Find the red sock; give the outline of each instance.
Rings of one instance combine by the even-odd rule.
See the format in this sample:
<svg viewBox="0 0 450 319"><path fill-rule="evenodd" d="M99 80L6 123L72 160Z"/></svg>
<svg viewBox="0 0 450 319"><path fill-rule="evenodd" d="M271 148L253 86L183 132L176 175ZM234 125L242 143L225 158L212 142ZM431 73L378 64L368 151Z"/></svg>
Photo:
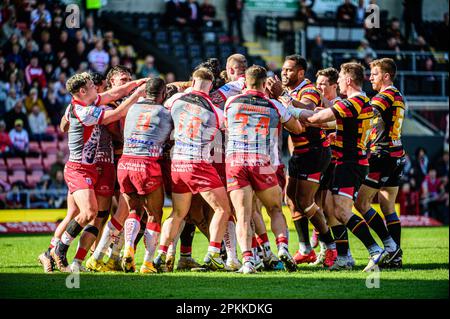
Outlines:
<svg viewBox="0 0 450 319"><path fill-rule="evenodd" d="M83 248L79 247L74 258L75 259L82 261L85 259L87 252L87 250Z"/></svg>

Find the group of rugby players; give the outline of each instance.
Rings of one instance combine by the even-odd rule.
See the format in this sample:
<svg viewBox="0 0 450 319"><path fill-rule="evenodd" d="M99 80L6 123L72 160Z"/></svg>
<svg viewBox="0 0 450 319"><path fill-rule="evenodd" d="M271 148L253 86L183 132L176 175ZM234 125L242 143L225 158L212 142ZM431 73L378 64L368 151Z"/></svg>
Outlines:
<svg viewBox="0 0 450 319"><path fill-rule="evenodd" d="M394 208L404 156L401 140L401 130L405 109L402 96L393 84L396 74L396 64L390 59L375 60L371 65L370 81L377 95L370 100L362 90L366 70L354 62L341 65L340 72L332 68L319 70L316 85L304 77L308 67L305 59L297 55L286 56L280 79L269 76L262 66L247 67L246 57L236 53L228 58L225 72L221 70L215 58L198 65L188 82L167 83L158 78L131 80L130 71L120 65L111 69L105 79L99 74L80 73L71 77L65 85L73 98L61 122L61 129L67 132L70 154L64 173L69 190L67 216L58 226L47 251L38 256L45 272L52 272L56 266L61 272L94 271L136 271L135 254L139 240L144 237L145 254L140 273L173 272L177 242L181 242L178 270L255 272L263 269L295 271L298 264L305 263L322 266L331 270L350 269L355 265L349 249L347 228L367 247L370 258L364 271L370 271L376 267L402 268L402 251L400 247L400 222ZM283 196L289 207L299 239L299 249L293 257L288 250L289 231L282 209ZM193 236L196 227L209 239L209 245L202 264L197 263L191 256ZM287 183L281 153L283 128L289 131L290 158ZM262 205L266 209L277 246L277 255L272 251L261 211ZM72 263L67 260L68 247L81 232L77 250ZM163 209L165 194L171 198L173 210L162 224ZM386 221L370 206L377 195ZM318 238L311 244L308 229L310 221ZM384 247L380 247L371 235L369 227L380 237ZM353 204L365 219L352 213ZM317 255L313 249L319 242L322 251ZM237 243L242 253L241 261L237 254ZM93 254L82 264L89 250Z"/></svg>

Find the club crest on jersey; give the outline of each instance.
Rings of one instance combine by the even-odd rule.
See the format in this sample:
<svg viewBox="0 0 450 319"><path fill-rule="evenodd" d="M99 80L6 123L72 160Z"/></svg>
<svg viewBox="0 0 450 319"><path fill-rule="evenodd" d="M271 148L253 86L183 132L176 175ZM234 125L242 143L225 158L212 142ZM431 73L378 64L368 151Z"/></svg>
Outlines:
<svg viewBox="0 0 450 319"><path fill-rule="evenodd" d="M95 107L91 108L90 112L89 113L92 117L99 118L102 111L101 108L96 107L94 108Z"/></svg>
<svg viewBox="0 0 450 319"><path fill-rule="evenodd" d="M87 184L90 185L92 185L92 181L91 178L87 178L85 179Z"/></svg>
<svg viewBox="0 0 450 319"><path fill-rule="evenodd" d="M229 85L226 85L226 84L222 86L221 89L222 90L226 92L230 91L230 89Z"/></svg>

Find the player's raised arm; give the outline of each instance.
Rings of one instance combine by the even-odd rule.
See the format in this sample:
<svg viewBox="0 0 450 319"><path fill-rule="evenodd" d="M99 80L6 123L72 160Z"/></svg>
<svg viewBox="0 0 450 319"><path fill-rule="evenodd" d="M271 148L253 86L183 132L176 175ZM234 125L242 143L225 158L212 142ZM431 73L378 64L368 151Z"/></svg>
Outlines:
<svg viewBox="0 0 450 319"><path fill-rule="evenodd" d="M134 89L140 86L145 83L146 83L147 79L148 78L144 78L138 80L132 81L117 87L111 89L103 93L99 94L100 98L100 103L103 104L107 104L120 99L121 98L128 95Z"/></svg>

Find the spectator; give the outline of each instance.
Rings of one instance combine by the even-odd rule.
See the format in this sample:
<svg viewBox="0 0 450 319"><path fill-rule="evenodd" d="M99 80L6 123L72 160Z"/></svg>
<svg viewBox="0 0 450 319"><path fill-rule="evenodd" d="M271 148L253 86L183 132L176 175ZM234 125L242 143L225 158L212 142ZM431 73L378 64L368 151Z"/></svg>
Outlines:
<svg viewBox="0 0 450 319"><path fill-rule="evenodd" d="M76 48L74 52L70 55L70 59L71 65L74 69L78 69L80 65L83 61L87 61L87 57L86 46L84 42L80 41L76 44Z"/></svg>
<svg viewBox="0 0 450 319"><path fill-rule="evenodd" d="M239 43L245 42L242 31L242 15L244 8L244 0L227 0L226 7L226 11L228 26L228 35L231 40L233 38L234 30L234 26L236 26L237 30L238 37Z"/></svg>
<svg viewBox="0 0 450 319"><path fill-rule="evenodd" d="M21 33L18 34L14 33L9 37L9 39L6 44L3 45L3 51L5 55L6 56L12 53L14 44L19 46L18 51L20 51L22 47L21 46L19 40ZM8 59L7 60L8 62Z"/></svg>
<svg viewBox="0 0 450 319"><path fill-rule="evenodd" d="M125 46L122 57L121 62L121 64L128 67L131 71L134 74L136 70L136 54L134 50L133 46L129 45L127 46Z"/></svg>
<svg viewBox="0 0 450 319"><path fill-rule="evenodd" d="M210 21L215 19L216 15L216 10L215 6L209 3L209 0L204 0L201 6L200 5L200 10L202 18L205 21Z"/></svg>
<svg viewBox="0 0 450 319"><path fill-rule="evenodd" d="M104 36L103 38L104 42L104 46L107 51L109 51L111 48L116 47L119 45L119 41L118 40L114 38L114 32L111 30L109 30L104 32Z"/></svg>
<svg viewBox="0 0 450 319"><path fill-rule="evenodd" d="M106 70L108 66L109 62L109 56L107 52L103 49L103 42L102 40L98 40L95 44L95 48L89 52L88 56L87 57L91 67L95 72L98 72L103 74Z"/></svg>
<svg viewBox="0 0 450 319"><path fill-rule="evenodd" d="M176 81L176 78L174 73L172 72L168 72L165 76L165 82L167 83L171 83Z"/></svg>
<svg viewBox="0 0 450 319"><path fill-rule="evenodd" d="M351 3L351 0L345 0L343 4L338 7L337 12L337 21L342 23L349 24L354 24L356 20L356 13L357 9L356 6Z"/></svg>
<svg viewBox="0 0 450 319"><path fill-rule="evenodd" d="M46 5L45 1L41 0L39 0L37 6L37 8L32 11L30 17L30 23L31 23L30 27L33 32L39 24L42 28L50 27L51 23L51 16L50 12L46 9Z"/></svg>
<svg viewBox="0 0 450 319"><path fill-rule="evenodd" d="M399 46L403 47L406 43L405 39L401 32L400 27L400 23L399 19L394 17L391 21L390 24L386 30L386 38L395 38Z"/></svg>
<svg viewBox="0 0 450 319"><path fill-rule="evenodd" d="M370 47L369 43L366 39L362 39L360 43L360 45L357 50L358 52L358 54L357 55L360 60L364 60L368 56L372 58L372 59L376 59L377 57L377 55L375 51Z"/></svg>
<svg viewBox="0 0 450 319"><path fill-rule="evenodd" d="M26 189L26 184L22 181L17 181L11 185L11 189L7 194L6 198L7 206L12 209L21 209L26 208L27 199L27 195L25 193L21 192Z"/></svg>
<svg viewBox="0 0 450 319"><path fill-rule="evenodd" d="M46 43L42 45L42 50L39 55L39 60L41 63L44 66L50 63L51 64L55 64L56 62L55 55L53 51L52 52L52 47L50 43Z"/></svg>
<svg viewBox="0 0 450 319"><path fill-rule="evenodd" d="M38 104L35 104L32 108L32 110L28 117L31 133L30 139L34 141L52 141L53 137L46 133L48 122L46 114L43 112Z"/></svg>
<svg viewBox="0 0 450 319"><path fill-rule="evenodd" d="M54 35L55 38L60 36L61 32L64 30L63 17L59 16L56 16L53 20L52 25L49 30L50 30L50 33ZM77 30L80 31L81 34L81 30Z"/></svg>
<svg viewBox="0 0 450 319"><path fill-rule="evenodd" d="M22 58L25 65L31 64L30 63L31 59L33 56L37 56L37 51L39 50L34 50L33 47L33 45L31 41L28 41L26 44L25 48L22 52Z"/></svg>
<svg viewBox="0 0 450 319"><path fill-rule="evenodd" d="M300 0L299 3L299 9L297 13L297 16L299 20L303 21L308 24L312 24L316 23L317 17L315 13L312 9L313 2L306 0Z"/></svg>
<svg viewBox="0 0 450 319"><path fill-rule="evenodd" d="M6 82L8 79L7 75L7 71L6 62L4 57L0 55L0 82Z"/></svg>
<svg viewBox="0 0 450 319"><path fill-rule="evenodd" d="M44 102L51 125L56 126L58 126L60 122L62 114L62 108L61 104L57 101L56 96L53 90L49 90Z"/></svg>
<svg viewBox="0 0 450 319"><path fill-rule="evenodd" d="M24 123L21 119L17 119L14 123L14 127L9 133L10 138L12 143L12 148L11 152L13 156L17 156L24 157L28 154L29 138L28 133L23 127Z"/></svg>
<svg viewBox="0 0 450 319"><path fill-rule="evenodd" d="M0 31L2 31L3 35L0 32L0 46L4 43L5 39L8 39L13 35L20 37L22 33L21 31L17 26L17 21L14 15L7 23L3 24L3 27L0 27Z"/></svg>
<svg viewBox="0 0 450 319"><path fill-rule="evenodd" d="M58 56L59 52L64 52L64 56L68 56L68 52L74 52L75 50L75 45L71 39L69 37L69 33L65 30L63 30L60 34L58 38L53 44L54 49L57 53L57 57L60 59L59 60L63 57L60 55Z"/></svg>
<svg viewBox="0 0 450 319"><path fill-rule="evenodd" d="M316 35L314 43L313 46L311 50L311 63L313 67L313 72L314 74L319 70L323 68L323 55L326 49L325 45L324 45L322 37L320 35Z"/></svg>
<svg viewBox="0 0 450 319"><path fill-rule="evenodd" d="M400 205L400 215L419 215L420 211L420 201L419 192L415 190L411 187L410 183L404 183L400 188L399 196L398 197L398 201Z"/></svg>
<svg viewBox="0 0 450 319"><path fill-rule="evenodd" d="M63 171L65 166L64 155L65 154L61 151L58 151L56 158L56 161L50 166L49 173L52 183L55 182L57 182L57 172L59 171Z"/></svg>
<svg viewBox="0 0 450 319"><path fill-rule="evenodd" d="M24 102L26 110L26 113L31 113L32 109L36 104L42 112L46 113L45 107L43 102L41 98L40 98L38 94L38 90L36 88L32 88L30 91L29 96L26 97Z"/></svg>
<svg viewBox="0 0 450 319"><path fill-rule="evenodd" d="M45 76L44 71L39 65L38 63L39 63L37 56L33 56L31 59L30 63L25 69L25 75L26 81L29 86L31 86L34 81L38 82L41 89L45 88L47 84Z"/></svg>
<svg viewBox="0 0 450 319"><path fill-rule="evenodd" d="M14 89L18 97L22 97L21 96L23 93L23 83L18 78L19 73L20 75L20 71L15 72L15 71L10 73L8 83L5 84L5 89L8 91Z"/></svg>
<svg viewBox="0 0 450 319"><path fill-rule="evenodd" d="M356 16L355 20L356 24L361 26L365 24L364 23L366 16L366 11L365 0L359 0L358 2L358 6L356 9Z"/></svg>
<svg viewBox="0 0 450 319"><path fill-rule="evenodd" d="M448 177L449 175L449 154L448 149L446 152L445 150L442 156L439 160L436 166L437 174L437 175L439 178Z"/></svg>
<svg viewBox="0 0 450 319"><path fill-rule="evenodd" d="M422 0L403 0L404 11L403 12L403 16L405 27L405 38L407 43L411 43L412 28L411 27L413 23L415 30L417 34L421 34L422 16Z"/></svg>
<svg viewBox="0 0 450 319"><path fill-rule="evenodd" d="M427 175L429 163L429 160L426 151L423 147L418 147L415 153L414 171L415 173L415 178L419 187L421 187L420 186Z"/></svg>
<svg viewBox="0 0 450 319"><path fill-rule="evenodd" d="M200 6L196 0L188 0L188 7L189 11L188 20L188 24L193 27L198 27L202 25L202 17L201 13Z"/></svg>
<svg viewBox="0 0 450 319"><path fill-rule="evenodd" d="M14 17L15 13L14 7L11 5L10 0L4 0L1 5L0 8L0 28L4 27L4 24L8 22Z"/></svg>
<svg viewBox="0 0 450 319"><path fill-rule="evenodd" d="M2 119L0 122L0 158L3 158L7 157L12 146L12 143L8 133L6 131L6 125L5 123Z"/></svg>
<svg viewBox="0 0 450 319"><path fill-rule="evenodd" d="M47 194L49 194L49 186L50 180L48 176L49 175L44 175L41 179L36 185L34 189L30 194L30 203L29 201L30 207L28 208L37 209L45 209L50 208L49 197Z"/></svg>
<svg viewBox="0 0 450 319"><path fill-rule="evenodd" d="M88 16L85 21L85 26L82 30L84 41L89 44L95 44L102 36L101 31L95 27L94 22L94 20L92 16Z"/></svg>
<svg viewBox="0 0 450 319"><path fill-rule="evenodd" d="M34 40L33 36L33 32L30 30L28 29L23 32L23 36L19 35L19 43L22 48L26 48L27 43L30 42L31 42L33 52L34 51L39 51L39 47L38 43Z"/></svg>
<svg viewBox="0 0 450 319"><path fill-rule="evenodd" d="M155 68L155 60L153 56L148 54L145 58L145 60L144 64L141 69L139 75L140 78L145 78L147 77L156 78L160 76L160 72Z"/></svg>
<svg viewBox="0 0 450 319"><path fill-rule="evenodd" d="M71 66L69 65L69 61L67 57L65 57L60 60L59 66L55 69L54 74L55 78L58 78L61 73L64 72L68 77L72 76L75 72Z"/></svg>
<svg viewBox="0 0 450 319"><path fill-rule="evenodd" d="M440 40L439 35L441 35L450 34L449 25L449 12L445 12L443 17L443 21L438 25L437 30L437 36ZM436 45L438 50L440 50L448 52L449 51L449 47L448 43L450 42L446 41L437 41Z"/></svg>
<svg viewBox="0 0 450 319"><path fill-rule="evenodd" d="M427 175L424 180L422 184L422 196L421 196L425 211L425 215L442 221L442 209L444 208L445 196L445 190L441 180L437 178L437 174L436 170L432 167Z"/></svg>
<svg viewBox="0 0 450 319"><path fill-rule="evenodd" d="M56 170L55 178L53 181L52 179L48 188L51 194L49 203L51 207L56 208L63 208L67 207L66 201L68 188L65 182L64 177L63 170Z"/></svg>
<svg viewBox="0 0 450 319"><path fill-rule="evenodd" d="M13 44L11 53L6 56L6 58L7 62L11 62L11 61L15 63L19 69L23 69L25 65L22 57L20 53L20 45L18 44Z"/></svg>
<svg viewBox="0 0 450 319"><path fill-rule="evenodd" d="M5 102L5 111L8 112L14 108L14 107L20 99L17 94L15 88L11 88L9 91L8 95ZM25 109L24 110L25 112Z"/></svg>
<svg viewBox="0 0 450 319"><path fill-rule="evenodd" d="M165 23L169 25L179 26L183 26L187 24L189 16L190 11L184 0L166 0L166 7L164 17Z"/></svg>
<svg viewBox="0 0 450 319"><path fill-rule="evenodd" d="M10 131L14 126L15 121L19 119L23 121L24 127L27 131L29 130L28 119L24 111L23 112L24 108L23 101L19 100L14 107L14 108L5 114L5 122L7 126L7 131Z"/></svg>

